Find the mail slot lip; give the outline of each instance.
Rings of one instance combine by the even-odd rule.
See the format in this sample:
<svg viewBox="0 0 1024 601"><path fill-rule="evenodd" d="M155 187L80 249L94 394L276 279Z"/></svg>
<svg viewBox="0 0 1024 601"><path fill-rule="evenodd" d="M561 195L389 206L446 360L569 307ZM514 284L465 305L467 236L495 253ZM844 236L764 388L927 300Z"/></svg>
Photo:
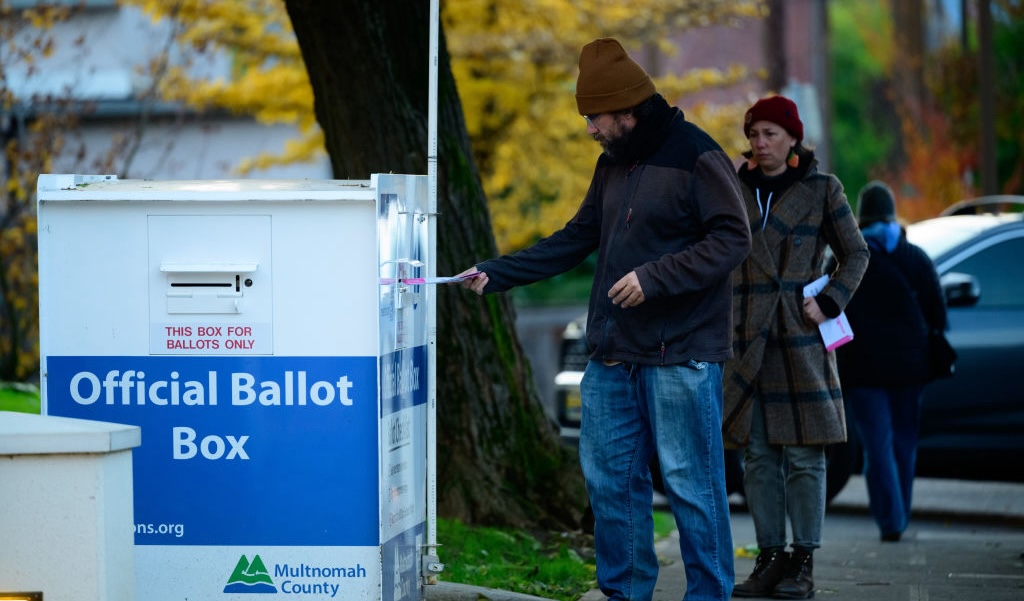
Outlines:
<svg viewBox="0 0 1024 601"><path fill-rule="evenodd" d="M160 271L164 273L212 273L216 274L235 273L253 273L257 271L259 264L255 262L241 263L190 263L162 262L160 266Z"/></svg>

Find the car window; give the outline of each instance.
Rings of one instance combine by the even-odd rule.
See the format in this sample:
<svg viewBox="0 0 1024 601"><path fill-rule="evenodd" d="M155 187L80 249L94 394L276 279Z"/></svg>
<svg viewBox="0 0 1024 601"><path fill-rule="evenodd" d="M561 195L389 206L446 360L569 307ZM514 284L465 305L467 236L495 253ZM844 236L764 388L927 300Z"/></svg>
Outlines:
<svg viewBox="0 0 1024 601"><path fill-rule="evenodd" d="M916 245L921 247L930 257L936 257L964 242L999 224L999 217L986 215L980 216L972 215L944 217L922 221L907 226L906 230L908 239Z"/></svg>
<svg viewBox="0 0 1024 601"><path fill-rule="evenodd" d="M1000 241L980 251L951 266L946 272L957 272L970 274L978 279L981 291L981 298L976 306L991 308L1007 308L1024 306L1024 262L1020 261L1024 254L1024 236Z"/></svg>

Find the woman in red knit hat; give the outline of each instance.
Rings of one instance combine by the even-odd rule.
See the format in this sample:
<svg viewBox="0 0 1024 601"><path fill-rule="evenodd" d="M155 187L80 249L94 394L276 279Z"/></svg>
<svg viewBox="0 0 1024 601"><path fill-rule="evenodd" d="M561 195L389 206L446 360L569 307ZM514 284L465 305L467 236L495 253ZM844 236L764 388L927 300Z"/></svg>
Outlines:
<svg viewBox="0 0 1024 601"><path fill-rule="evenodd" d="M827 319L837 317L849 302L867 267L869 253L841 184L835 176L819 171L813 152L802 145L803 126L795 103L782 95L760 99L746 112L743 127L751 146L739 173L752 236L752 253L733 273L734 357L725 365L723 430L726 446L744 447L744 488L760 551L752 575L734 588L733 597L813 598L813 551L820 546L826 501L825 445L846 440L843 403L834 352L825 347L818 326ZM827 248L839 262L823 289L812 296L804 296L804 287L820 277ZM787 515L792 529L792 553L787 553Z"/></svg>

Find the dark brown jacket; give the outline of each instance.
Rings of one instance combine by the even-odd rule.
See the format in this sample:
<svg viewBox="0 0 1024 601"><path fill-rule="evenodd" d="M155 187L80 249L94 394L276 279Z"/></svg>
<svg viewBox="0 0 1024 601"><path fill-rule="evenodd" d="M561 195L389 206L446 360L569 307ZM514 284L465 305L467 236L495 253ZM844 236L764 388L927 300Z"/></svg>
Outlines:
<svg viewBox="0 0 1024 601"><path fill-rule="evenodd" d="M594 358L652 365L677 364L691 360L721 362L731 356L731 272L747 255L751 243L735 166L715 141L661 99L653 116L636 124L630 150L620 161L601 155L588 193L575 216L560 230L523 251L481 263L476 267L490 276L485 292L497 292L563 273L597 251L597 261L588 314L587 339ZM624 309L611 303L607 291L621 278L635 269L646 299L641 305Z"/></svg>

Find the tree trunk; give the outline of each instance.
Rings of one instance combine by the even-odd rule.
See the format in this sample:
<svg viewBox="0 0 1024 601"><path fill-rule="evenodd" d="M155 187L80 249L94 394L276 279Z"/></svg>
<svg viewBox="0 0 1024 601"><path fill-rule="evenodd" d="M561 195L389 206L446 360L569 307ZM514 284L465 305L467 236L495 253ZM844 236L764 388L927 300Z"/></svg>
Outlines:
<svg viewBox="0 0 1024 601"><path fill-rule="evenodd" d="M892 4L893 32L896 51L893 59L892 78L895 95L894 102L900 103L908 112L907 116L916 123L922 123L923 110L926 105L926 88L924 79L925 31L924 0L901 0Z"/></svg>
<svg viewBox="0 0 1024 601"><path fill-rule="evenodd" d="M440 289L437 302L438 514L468 523L554 529L577 529L586 501L575 453L560 444L556 426L547 418L533 385L531 371L515 333L512 300L500 294L480 298L456 285ZM286 4L314 90L316 116L324 132L335 178L366 179L373 173L426 173L429 52L429 6L427 2L365 2L357 0L322 2L287 0ZM487 207L472 155L459 101L442 35L438 74L438 274L453 274L497 253Z"/></svg>
<svg viewBox="0 0 1024 601"><path fill-rule="evenodd" d="M765 57L765 65L767 69L766 89L778 93L782 92L789 79L788 68L786 56L786 25L784 0L768 0L769 11L764 23L764 34L762 44ZM800 35L809 35L809 33L800 32ZM788 35L794 35L790 31Z"/></svg>

